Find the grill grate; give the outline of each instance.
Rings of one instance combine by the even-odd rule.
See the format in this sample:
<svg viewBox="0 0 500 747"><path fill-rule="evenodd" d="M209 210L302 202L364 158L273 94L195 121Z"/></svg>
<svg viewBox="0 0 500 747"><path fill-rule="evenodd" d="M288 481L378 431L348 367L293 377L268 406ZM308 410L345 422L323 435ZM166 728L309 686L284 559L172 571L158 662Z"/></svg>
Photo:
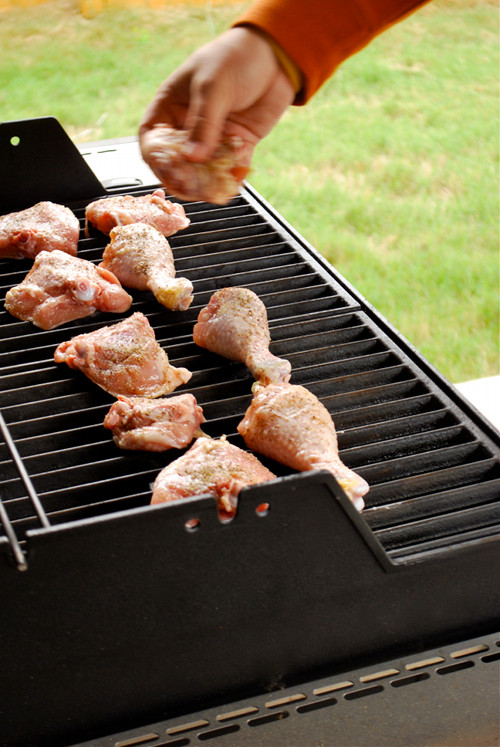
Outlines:
<svg viewBox="0 0 500 747"><path fill-rule="evenodd" d="M342 460L366 478L371 486L364 517L393 560L406 559L481 537L498 534L500 482L497 435L368 304L250 189L223 208L196 202L185 206L192 226L170 239L178 273L191 279L195 293L193 304L186 312L170 312L159 306L150 294L133 291L132 310L145 312L173 365L186 367L194 373L190 382L179 391L192 391L206 416L205 432L214 437L224 434L237 445L245 447L235 428L250 402L251 375L244 367L197 348L192 339L192 328L198 313L216 289L229 285L243 285L255 291L267 306L273 352L292 363L292 382L308 387L331 412L337 427ZM119 451L101 423L113 399L81 375L53 362L54 348L65 339L123 318L100 314L45 332L13 318L2 308L0 315L0 410L50 526L149 504L151 484L159 470L178 455L178 451L154 454ZM27 532L43 522L5 442L0 445L0 495L17 539L24 544ZM87 239L83 234L85 202L71 205L82 223L79 256L98 263L108 239L96 231ZM3 260L0 264L0 296L23 279L31 263ZM280 477L291 471L262 459ZM129 190L129 194L145 194L143 190Z"/></svg>

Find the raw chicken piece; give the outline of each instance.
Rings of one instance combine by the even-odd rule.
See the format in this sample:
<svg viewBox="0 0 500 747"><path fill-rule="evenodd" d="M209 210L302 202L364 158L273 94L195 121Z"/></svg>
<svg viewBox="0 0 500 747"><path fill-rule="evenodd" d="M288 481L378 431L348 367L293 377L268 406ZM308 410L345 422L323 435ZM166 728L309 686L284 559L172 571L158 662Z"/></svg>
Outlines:
<svg viewBox="0 0 500 747"><path fill-rule="evenodd" d="M97 311L120 313L129 310L133 299L121 286L118 280L112 273L97 267L89 261L69 255L59 250L43 251L38 254L31 269L21 283L8 291L5 298L5 307L14 316L20 319L31 321L37 326L45 330L50 330L66 322L91 315Z"/></svg>
<svg viewBox="0 0 500 747"><path fill-rule="evenodd" d="M113 272L124 286L141 290L150 290L161 304L171 310L186 310L192 302L193 285L187 278L175 278L174 261L172 251L166 238L154 227L140 223L135 223L112 228L110 232L111 243L106 247L100 267Z"/></svg>
<svg viewBox="0 0 500 747"><path fill-rule="evenodd" d="M51 251L57 249L76 257L80 227L79 220L69 208L46 200L24 210L0 216L0 258L11 258L16 259L33 258L41 251Z"/></svg>
<svg viewBox="0 0 500 747"><path fill-rule="evenodd" d="M79 369L101 388L116 397L122 395L156 397L169 393L191 378L191 372L184 368L176 368L170 365L167 354L160 346L146 316L140 312L136 312L126 319L116 324L108 326L87 334L82 334L58 345L53 357L57 363L65 362L70 368Z"/></svg>
<svg viewBox="0 0 500 747"><path fill-rule="evenodd" d="M291 365L287 360L278 358L269 351L270 339L266 309L263 303L255 293L246 288L232 287L220 289L213 294L207 306L201 310L193 330L193 337L196 344L225 357L245 364L258 382L263 384L288 382L291 374Z"/></svg>
<svg viewBox="0 0 500 747"><path fill-rule="evenodd" d="M173 194L182 199L191 200L202 200L217 204L225 204L238 193L241 183L249 171L248 165L250 156L240 138L234 136L224 138L209 161L205 163L196 163L186 160L183 154L183 148L188 140L188 132L176 129L164 124L157 124L142 137L141 148L143 157L160 181Z"/></svg>
<svg viewBox="0 0 500 747"><path fill-rule="evenodd" d="M189 445L194 438L203 435L200 426L205 420L202 409L197 404L195 397L190 392L171 397L152 400L147 398L120 396L118 401L112 405L104 420L104 426L112 431L114 443L122 449L141 450L159 452L174 448L180 449Z"/></svg>
<svg viewBox="0 0 500 747"><path fill-rule="evenodd" d="M87 205L86 212L86 232L88 236L88 222L107 235L113 227L133 223L144 223L154 226L165 236L170 236L189 226L190 222L182 205L165 199L165 192L160 188L149 194L140 196L122 195L99 199Z"/></svg>
<svg viewBox="0 0 500 747"><path fill-rule="evenodd" d="M151 505L206 494L214 494L218 502L219 513L222 518L229 518L235 514L238 494L243 487L271 480L276 477L255 456L230 443L223 435L219 440L201 436L186 453L171 463L160 472L154 483Z"/></svg>
<svg viewBox="0 0 500 747"><path fill-rule="evenodd" d="M331 472L357 509L361 511L364 507L363 496L368 492L369 487L365 480L343 464L339 457L336 430L332 419L328 411L312 392L301 386L289 384L272 385L265 387L256 384L253 388L253 399L237 429L244 439L248 447L279 462L299 471L322 469Z"/></svg>

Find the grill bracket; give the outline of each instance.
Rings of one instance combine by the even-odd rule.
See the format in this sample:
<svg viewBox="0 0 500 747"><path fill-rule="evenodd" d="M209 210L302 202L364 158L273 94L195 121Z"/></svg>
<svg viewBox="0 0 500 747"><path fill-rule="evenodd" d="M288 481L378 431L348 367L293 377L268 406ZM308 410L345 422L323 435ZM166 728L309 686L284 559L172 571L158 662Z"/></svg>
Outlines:
<svg viewBox="0 0 500 747"><path fill-rule="evenodd" d="M89 167L74 144L56 118L48 116L32 119L0 122L0 209L2 213L10 212L24 209L40 201L49 200L58 203L62 203L106 195L106 190Z"/></svg>

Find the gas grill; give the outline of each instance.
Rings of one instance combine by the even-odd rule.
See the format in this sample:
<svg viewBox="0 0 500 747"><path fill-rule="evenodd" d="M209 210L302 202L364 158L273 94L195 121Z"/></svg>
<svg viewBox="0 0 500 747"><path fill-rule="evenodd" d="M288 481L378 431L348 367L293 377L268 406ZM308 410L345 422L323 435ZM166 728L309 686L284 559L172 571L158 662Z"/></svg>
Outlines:
<svg viewBox="0 0 500 747"><path fill-rule="evenodd" d="M195 300L185 313L163 310L150 293L133 291L132 310L145 312L172 364L194 372L191 381L176 392L192 391L205 414L204 432L246 448L236 428L250 402L253 379L245 367L198 348L191 337L195 318L217 288L242 285L256 292L267 308L273 353L292 362L292 383L305 385L325 404L336 424L342 460L370 482L365 511L358 515L330 473L297 473L262 457L278 479L241 491L237 516L230 522L220 522L213 496L150 507L151 485L159 471L180 453L121 452L101 423L114 399L77 372L53 362L53 353L59 342L124 318L102 313L44 332L1 311L0 355L0 581L2 593L0 712L0 745L88 745L108 747L213 744L231 747L242 745L495 744L498 739L497 694L500 511L499 433L353 287L248 184L226 207L184 202L191 226L170 238L178 274L192 280ZM158 185L139 158L135 139L91 145L78 152L55 119L44 118L0 124L0 213L21 209L45 198L70 205L82 224L78 256L98 263L109 239L95 230L83 236L85 205L106 194L146 194ZM25 277L30 261L0 261L2 294ZM94 173L108 158L117 168L105 178Z"/></svg>

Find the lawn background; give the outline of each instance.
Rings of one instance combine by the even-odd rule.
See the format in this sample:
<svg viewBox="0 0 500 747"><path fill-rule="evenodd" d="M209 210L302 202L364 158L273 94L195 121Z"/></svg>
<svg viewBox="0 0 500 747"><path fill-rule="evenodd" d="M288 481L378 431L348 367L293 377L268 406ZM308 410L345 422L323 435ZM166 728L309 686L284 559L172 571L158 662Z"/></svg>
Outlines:
<svg viewBox="0 0 500 747"><path fill-rule="evenodd" d="M306 107L292 107L257 150L249 182L452 382L499 374L499 233L498 6L488 0L437 0L382 35L360 53L346 62ZM135 134L141 115L161 81L194 49L227 27L247 2L166 2L158 7L113 5L72 2L60 0L33 6L19 6L0 11L0 120L55 115L77 143Z"/></svg>

